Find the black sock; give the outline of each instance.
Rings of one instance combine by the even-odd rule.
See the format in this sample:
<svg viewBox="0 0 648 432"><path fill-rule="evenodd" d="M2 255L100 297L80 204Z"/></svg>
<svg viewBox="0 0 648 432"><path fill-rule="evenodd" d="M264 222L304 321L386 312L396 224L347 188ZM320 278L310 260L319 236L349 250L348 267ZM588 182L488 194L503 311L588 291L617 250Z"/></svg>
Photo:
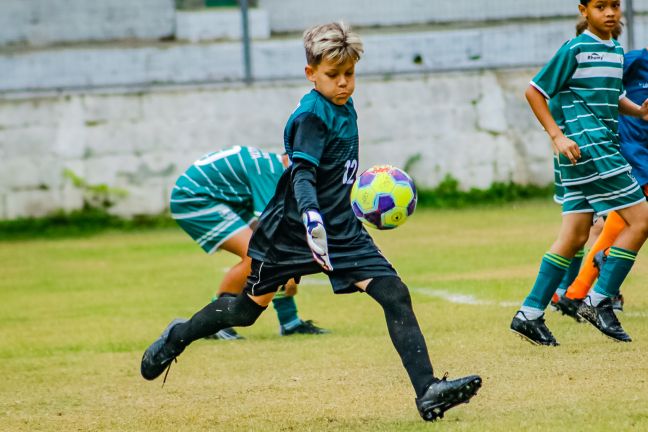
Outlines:
<svg viewBox="0 0 648 432"><path fill-rule="evenodd" d="M383 308L389 333L393 344L397 351L407 372L418 397L422 396L434 380L433 371L425 341L412 308L411 299L407 286L397 277L379 277L372 280L366 290L367 294L376 300Z"/></svg>
<svg viewBox="0 0 648 432"><path fill-rule="evenodd" d="M167 343L171 344L175 349L180 349L185 347L194 341L215 333L223 328L234 327L242 327L252 325L266 308L257 304L245 293L235 297L227 296L222 296L216 300L210 303L198 312L187 322L174 326L169 336Z"/></svg>

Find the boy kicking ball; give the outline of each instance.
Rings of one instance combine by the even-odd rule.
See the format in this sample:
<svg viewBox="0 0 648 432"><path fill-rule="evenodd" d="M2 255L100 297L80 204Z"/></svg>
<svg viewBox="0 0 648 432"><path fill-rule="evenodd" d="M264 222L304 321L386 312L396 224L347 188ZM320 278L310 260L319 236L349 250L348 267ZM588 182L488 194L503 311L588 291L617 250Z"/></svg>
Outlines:
<svg viewBox="0 0 648 432"><path fill-rule="evenodd" d="M141 364L141 372L144 378L151 380L162 374L176 357L192 342L227 327L252 325L267 307L278 289L290 279L321 272L328 276L335 293L365 292L383 308L390 337L400 357L415 391L417 409L424 420L430 421L443 417L445 411L470 400L481 386L481 377L474 375L452 380L435 378L425 342L413 310L409 290L377 247L350 207L349 196L358 168L358 142L357 117L351 97L355 88L355 66L364 50L360 38L340 22L312 27L304 33L304 40L307 62L304 72L315 88L303 97L289 119L284 132L285 148L293 163L282 175L275 193L260 218L248 249L252 270L243 293L236 297L222 297L204 307L186 322L172 322L158 339L144 353Z"/></svg>

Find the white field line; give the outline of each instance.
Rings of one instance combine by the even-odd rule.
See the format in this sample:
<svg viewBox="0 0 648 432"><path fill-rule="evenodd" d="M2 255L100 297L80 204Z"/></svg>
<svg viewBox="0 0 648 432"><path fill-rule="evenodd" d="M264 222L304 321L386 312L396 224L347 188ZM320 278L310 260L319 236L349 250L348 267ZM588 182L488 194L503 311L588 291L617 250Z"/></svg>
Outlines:
<svg viewBox="0 0 648 432"><path fill-rule="evenodd" d="M439 298L452 303L460 304L484 306L497 306L509 308L515 306L519 306L520 302L513 302L509 301L500 302L480 299L470 294L460 294L451 292L446 290L442 290L423 287L415 287L410 289L412 291L430 297Z"/></svg>
<svg viewBox="0 0 648 432"><path fill-rule="evenodd" d="M475 305L482 306L497 306L510 308L511 307L518 306L521 302L501 302L479 299L472 295L455 293L445 290L434 289L426 287L414 287L409 289L413 292L430 297L439 298L446 301L457 304ZM329 285L329 281L322 279L310 278L306 278L301 280L301 285Z"/></svg>
<svg viewBox="0 0 648 432"><path fill-rule="evenodd" d="M479 299L473 295L453 293L447 290L428 288L430 287L414 287L409 289L415 293L444 300L451 303L468 305L483 306L496 306L508 308L519 306L522 300L518 301L496 301ZM326 286L330 285L327 280L318 278L307 277L302 280L300 285L309 285ZM648 311L623 311L621 316L648 318Z"/></svg>

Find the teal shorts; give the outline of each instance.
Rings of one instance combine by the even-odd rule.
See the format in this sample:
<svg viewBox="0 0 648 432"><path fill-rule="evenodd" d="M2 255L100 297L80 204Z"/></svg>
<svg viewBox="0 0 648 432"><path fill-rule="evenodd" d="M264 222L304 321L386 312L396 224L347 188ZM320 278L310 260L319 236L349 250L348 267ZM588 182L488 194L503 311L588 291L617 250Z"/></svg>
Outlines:
<svg viewBox="0 0 648 432"><path fill-rule="evenodd" d="M171 211L172 216L183 230L184 230L202 247L204 251L210 254L214 252L227 240L242 230L248 228L255 219L254 213L251 209L213 200L202 201L198 206L196 202L190 203L174 202L174 197L172 192Z"/></svg>
<svg viewBox="0 0 648 432"><path fill-rule="evenodd" d="M562 214L581 213L594 213L597 215L605 215L612 211L629 207L645 201L646 199L640 186L630 172L626 172L604 179L600 179L587 183L576 185L564 186L564 194L562 202L563 209Z"/></svg>

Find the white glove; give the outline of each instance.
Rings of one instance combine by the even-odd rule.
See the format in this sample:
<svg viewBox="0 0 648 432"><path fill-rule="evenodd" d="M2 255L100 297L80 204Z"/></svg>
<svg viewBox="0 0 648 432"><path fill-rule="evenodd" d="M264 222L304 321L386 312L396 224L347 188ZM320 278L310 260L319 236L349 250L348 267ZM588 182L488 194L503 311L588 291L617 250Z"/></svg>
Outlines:
<svg viewBox="0 0 648 432"><path fill-rule="evenodd" d="M327 236L320 213L315 210L308 210L302 214L302 219L306 229L307 241L315 260L324 270L331 271L333 270L328 253Z"/></svg>

